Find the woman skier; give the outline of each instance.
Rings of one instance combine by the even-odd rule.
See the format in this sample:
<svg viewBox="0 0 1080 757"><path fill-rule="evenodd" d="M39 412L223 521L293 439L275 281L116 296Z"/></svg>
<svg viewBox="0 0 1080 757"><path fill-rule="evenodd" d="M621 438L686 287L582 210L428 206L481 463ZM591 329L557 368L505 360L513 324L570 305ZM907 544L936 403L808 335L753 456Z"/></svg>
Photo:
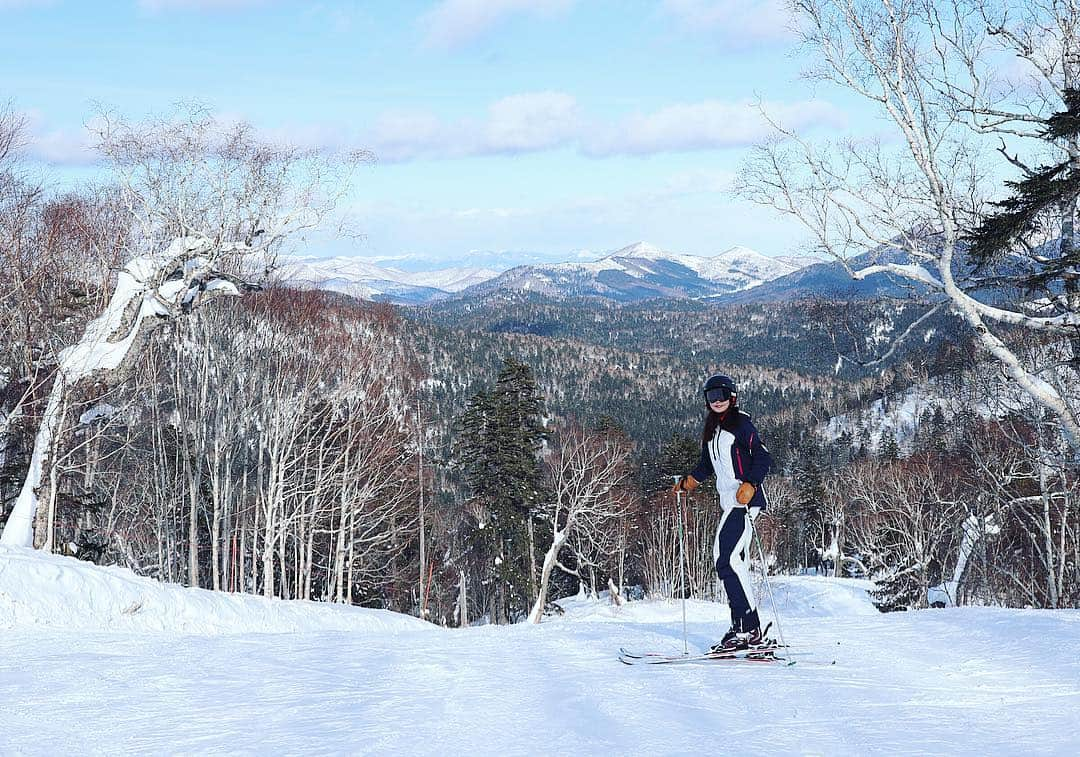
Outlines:
<svg viewBox="0 0 1080 757"><path fill-rule="evenodd" d="M672 491L691 491L710 475L715 475L722 513L714 542L713 553L717 574L724 584L731 612L731 627L719 643L710 648L710 652L731 652L773 646L761 629L749 573L749 556L752 534L752 520L767 506L762 482L771 467L772 459L749 415L737 409L737 393L734 381L725 375L715 374L703 385L707 409L704 421L701 456L696 467L676 482Z"/></svg>

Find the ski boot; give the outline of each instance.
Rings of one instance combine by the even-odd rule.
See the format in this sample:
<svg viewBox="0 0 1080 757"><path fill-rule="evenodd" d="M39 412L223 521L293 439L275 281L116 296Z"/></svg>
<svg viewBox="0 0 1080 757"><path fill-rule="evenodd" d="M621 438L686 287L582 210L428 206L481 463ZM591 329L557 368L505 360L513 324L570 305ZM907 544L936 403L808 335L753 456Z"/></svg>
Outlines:
<svg viewBox="0 0 1080 757"><path fill-rule="evenodd" d="M763 628L759 627L751 630L746 640L747 646L747 656L753 658L758 658L773 657L776 649L778 645L777 641L768 637L768 633L772 624L771 622Z"/></svg>
<svg viewBox="0 0 1080 757"><path fill-rule="evenodd" d="M720 642L714 645L708 650L708 654L714 654L721 655L744 651L753 656L763 656L772 654L772 650L776 647L776 642L767 636L771 623L763 629L759 626L748 631L737 631L734 626L726 633Z"/></svg>
<svg viewBox="0 0 1080 757"><path fill-rule="evenodd" d="M730 654L748 649L750 633L741 632L732 627L726 632L721 641L714 645L708 650L708 654Z"/></svg>

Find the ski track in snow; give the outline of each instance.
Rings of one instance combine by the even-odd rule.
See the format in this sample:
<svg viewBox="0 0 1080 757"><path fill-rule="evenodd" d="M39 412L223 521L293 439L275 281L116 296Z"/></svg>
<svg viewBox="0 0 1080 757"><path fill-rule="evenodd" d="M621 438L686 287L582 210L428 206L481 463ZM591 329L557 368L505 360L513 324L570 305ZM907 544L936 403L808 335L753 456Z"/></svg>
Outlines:
<svg viewBox="0 0 1080 757"><path fill-rule="evenodd" d="M23 595L24 614L34 610L37 623L13 623L0 636L0 755L229 753L234 754L596 754L671 755L726 754L1080 754L1080 613L967 608L881 615L870 607L858 582L791 577L775 581L787 639L811 654L793 667L706 662L671 666L625 666L615 660L619 646L677 652L682 650L681 606L676 602L635 602L619 610L579 598L566 600L567 615L539 625L442 630L400 618L396 626L383 613L353 612L356 629L343 631L327 605L312 606L310 626L279 633L223 632L208 608L207 634L157 631L157 617L146 618L147 628L114 630L41 623L55 616ZM726 627L724 605L688 602L690 649L707 648ZM263 604L269 621L282 612L292 624L303 605L244 598L244 603ZM205 608L207 592L160 587L176 605L189 595ZM18 586L0 570L0 611ZM45 576L62 565L51 557ZM153 606L155 587L143 591ZM129 601L118 593L116 608Z"/></svg>

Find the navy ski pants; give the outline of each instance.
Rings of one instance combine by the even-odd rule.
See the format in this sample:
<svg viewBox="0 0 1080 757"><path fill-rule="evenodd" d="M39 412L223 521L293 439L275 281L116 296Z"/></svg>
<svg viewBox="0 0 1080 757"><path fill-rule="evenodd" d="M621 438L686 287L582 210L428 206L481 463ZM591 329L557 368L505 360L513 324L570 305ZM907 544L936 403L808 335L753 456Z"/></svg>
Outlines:
<svg viewBox="0 0 1080 757"><path fill-rule="evenodd" d="M760 626L749 572L749 554L752 531L751 520L746 507L736 506L724 511L720 521L714 543L714 556L717 575L723 583L729 602L733 629L741 632L750 631Z"/></svg>

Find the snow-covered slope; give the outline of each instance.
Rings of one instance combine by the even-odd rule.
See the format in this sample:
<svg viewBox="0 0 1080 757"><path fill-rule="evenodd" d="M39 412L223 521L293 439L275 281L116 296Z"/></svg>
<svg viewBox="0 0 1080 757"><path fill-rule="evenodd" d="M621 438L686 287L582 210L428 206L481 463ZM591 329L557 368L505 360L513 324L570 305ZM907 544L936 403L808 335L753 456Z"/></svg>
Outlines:
<svg viewBox="0 0 1080 757"><path fill-rule="evenodd" d="M76 560L7 549L0 556L0 754L172 754L176 753L485 755L606 754L662 755L713 752L745 754L1075 754L1080 752L1080 612L970 608L879 614L870 606L865 582L793 576L773 580L785 636L798 654L793 667L711 661L671 666L624 666L615 661L618 647L677 652L683 648L682 611L678 601L641 601L618 608L582 597L561 601L567 614L540 624L444 630L399 615L297 602L276 602L161 586L124 571L100 568ZM691 600L686 606L689 649L707 648L727 628L727 606ZM771 620L773 609L763 600L761 611Z"/></svg>
<svg viewBox="0 0 1080 757"><path fill-rule="evenodd" d="M1030 399L1019 393L996 396L992 407L983 402L943 398L951 393L944 388L940 388L936 379L931 378L928 382L894 396L879 398L853 412L835 415L817 429L821 435L830 441L835 441L845 434L857 440L864 432L871 449L880 452L885 441L890 437L896 441L898 449L906 454L911 451L922 418L930 418L940 409L944 422L950 423L959 411L973 411L982 419L1000 418L1011 412L1021 411L1032 403ZM992 373L994 367L987 365L986 370ZM931 429L923 428L922 433L929 433Z"/></svg>
<svg viewBox="0 0 1080 757"><path fill-rule="evenodd" d="M597 297L619 301L634 301L651 297L700 298L740 292L798 271L799 264L789 259L770 258L744 247L734 247L709 257L668 252L642 241L621 249L597 261L517 266L501 273L487 268L470 267L418 272L409 272L378 266L361 259L341 257L331 258L299 257L283 261L279 276L294 284L332 290L367 299L383 299L398 303L421 304L457 296L476 296L499 290L539 292L553 297L570 296Z"/></svg>

